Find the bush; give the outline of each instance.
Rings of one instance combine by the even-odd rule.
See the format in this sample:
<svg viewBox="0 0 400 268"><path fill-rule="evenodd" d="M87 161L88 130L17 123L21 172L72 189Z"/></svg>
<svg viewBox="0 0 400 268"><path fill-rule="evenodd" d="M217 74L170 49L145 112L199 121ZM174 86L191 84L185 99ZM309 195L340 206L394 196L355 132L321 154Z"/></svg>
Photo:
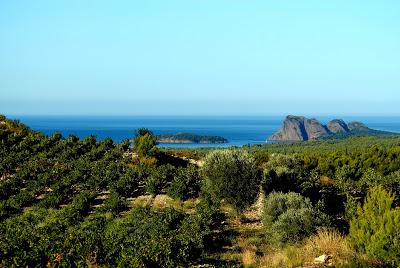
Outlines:
<svg viewBox="0 0 400 268"><path fill-rule="evenodd" d="M216 200L225 199L226 202L234 206L235 209L239 212L243 210L254 202L259 191L260 179L259 173L254 159L249 156L247 152L240 150L220 150L209 153L206 157L204 165L202 168L202 174L206 180L205 182L207 186L205 188L209 190L212 198Z"/></svg>
<svg viewBox="0 0 400 268"><path fill-rule="evenodd" d="M107 200L105 200L104 205L101 210L103 211L110 212L115 216L117 216L120 212L124 211L127 207L127 205L126 198L122 197L118 192L111 191L111 192Z"/></svg>
<svg viewBox="0 0 400 268"><path fill-rule="evenodd" d="M266 199L264 208L263 221L267 236L271 239L271 242L279 244L297 242L308 236L315 231L317 226L324 224L327 222L325 215L314 209L309 199L304 197L297 193L290 192L290 193L273 192Z"/></svg>
<svg viewBox="0 0 400 268"><path fill-rule="evenodd" d="M168 182L169 182L173 179L175 172L175 170L173 166L168 164L169 165L163 165L159 167L152 170L150 174L147 178L145 187L147 192L150 194L155 195L160 194L164 189Z"/></svg>
<svg viewBox="0 0 400 268"><path fill-rule="evenodd" d="M266 193L269 193L273 191L289 192L296 186L297 180L304 172L303 168L304 164L298 157L290 155L274 154L271 155L269 160L264 166L263 188Z"/></svg>
<svg viewBox="0 0 400 268"><path fill-rule="evenodd" d="M186 200L190 198L196 197L199 191L200 185L198 170L195 166L190 166L187 168L179 168L172 182L167 191L169 196L175 199L182 200Z"/></svg>
<svg viewBox="0 0 400 268"><path fill-rule="evenodd" d="M104 247L106 254L106 261L110 266L127 267L188 267L189 263L199 257L203 248L203 229L194 216L181 213L171 209L161 212L155 212L148 207L133 209L126 217L118 219L108 225L105 232Z"/></svg>
<svg viewBox="0 0 400 268"><path fill-rule="evenodd" d="M376 186L378 187L371 188L366 198L363 206L358 206L356 216L350 221L349 242L360 252L379 259L391 265L400 265L400 228L400 210L392 208L394 197L391 193L384 190L381 186Z"/></svg>
<svg viewBox="0 0 400 268"><path fill-rule="evenodd" d="M110 220L107 214L92 214L85 218L83 222L78 225L69 227L65 235L65 239L63 244L64 252L61 261L66 266L71 266L82 267L86 266L91 262L95 264L101 261L101 257L103 254L102 240L105 227Z"/></svg>
<svg viewBox="0 0 400 268"><path fill-rule="evenodd" d="M112 185L112 187L116 192L125 197L131 197L136 195L138 191L138 189L140 182L140 177L138 173L135 169L129 168L128 168L124 174Z"/></svg>

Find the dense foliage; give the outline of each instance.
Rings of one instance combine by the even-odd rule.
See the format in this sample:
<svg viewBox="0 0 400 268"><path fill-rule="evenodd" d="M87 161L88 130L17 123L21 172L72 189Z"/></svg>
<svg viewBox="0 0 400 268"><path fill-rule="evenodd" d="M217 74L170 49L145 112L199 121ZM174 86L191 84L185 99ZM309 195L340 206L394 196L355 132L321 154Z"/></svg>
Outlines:
<svg viewBox="0 0 400 268"><path fill-rule="evenodd" d="M64 139L58 132L48 137L33 131L16 121L7 120L2 116L0 127L0 266L11 267L54 267L58 266L79 267L94 265L129 267L186 267L189 263L197 261L203 254L207 240L217 223L218 208L206 202L200 202L199 207L190 215L174 209L157 210L151 206L136 207L129 203L140 195L164 193L170 192L173 197L184 199L199 196L199 181L197 168L188 165L177 167L157 159L155 164L133 163L127 140L117 145L110 138L98 142L93 135L82 140L72 135ZM156 156L155 143L146 141L152 134L139 129L136 151L140 154Z"/></svg>
<svg viewBox="0 0 400 268"><path fill-rule="evenodd" d="M269 236L272 242L283 243L291 243L300 241L314 232L317 227L327 223L326 216L316 210L311 203L309 199L304 197L297 193L289 192L290 193L273 192L267 196L265 201L263 219L264 226L266 230L266 235Z"/></svg>
<svg viewBox="0 0 400 268"><path fill-rule="evenodd" d="M234 206L239 211L241 211L253 203L256 199L259 192L259 187L260 177L254 159L245 152L237 150L218 150L213 152L212 152L205 158L205 162L202 168L202 172L206 180L206 183L210 192L215 199L225 199L226 202Z"/></svg>
<svg viewBox="0 0 400 268"><path fill-rule="evenodd" d="M390 192L386 192L381 186L378 186L370 189L363 206L358 206L356 216L351 220L350 225L349 240L360 252L365 253L371 256L379 259L389 264L396 265L396 266L400 265L400 210L392 208L394 197Z"/></svg>
<svg viewBox="0 0 400 268"><path fill-rule="evenodd" d="M141 128L136 131L134 141L133 139L134 148L135 152L141 157L145 157L154 156L156 153L157 147L156 149L157 140L153 133L149 130L145 128Z"/></svg>
<svg viewBox="0 0 400 268"><path fill-rule="evenodd" d="M214 136L198 135L190 133L178 133L176 134L167 134L157 135L157 140L161 142L177 142L198 143L226 143L229 141L228 140L222 137L218 136Z"/></svg>
<svg viewBox="0 0 400 268"><path fill-rule="evenodd" d="M256 197L265 196L262 212L262 228L260 234L269 246L290 247L304 242L321 226L328 226L345 235L355 251L377 260L376 265L399 265L400 151L400 137L354 137L343 140L332 140L287 144L276 144L221 150L199 149L157 149L154 135L147 129L137 129L132 151L128 139L117 145L110 138L99 141L92 135L82 139L72 135L65 137L58 133L48 136L33 131L17 121L11 121L0 115L0 266L11 267L80 267L84 266L125 267L186 267L204 262L216 247L223 249L236 247L231 244L222 246L220 241L229 241L234 234L227 232L226 209L233 207L235 219L258 207ZM187 157L197 161L201 168L189 163ZM159 196L163 200L158 208L156 201ZM221 213L220 203L225 211Z"/></svg>

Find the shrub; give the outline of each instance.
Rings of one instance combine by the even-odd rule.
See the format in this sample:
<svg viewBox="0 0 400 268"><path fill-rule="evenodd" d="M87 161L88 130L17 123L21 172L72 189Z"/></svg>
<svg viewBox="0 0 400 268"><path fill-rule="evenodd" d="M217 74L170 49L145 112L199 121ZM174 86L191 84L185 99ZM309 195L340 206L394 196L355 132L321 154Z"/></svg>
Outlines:
<svg viewBox="0 0 400 268"><path fill-rule="evenodd" d="M315 231L317 226L324 224L327 222L325 215L314 209L309 199L304 197L297 193L289 192L290 193L272 192L267 198L265 202L263 220L267 236L271 239L271 242L279 244L297 242L308 236Z"/></svg>
<svg viewBox="0 0 400 268"><path fill-rule="evenodd" d="M105 228L110 219L107 214L92 214L85 218L83 222L75 226L70 226L66 232L64 243L63 242L64 253L62 257L62 263L66 266L72 266L80 267L87 266L89 261L96 263L102 260L96 258L103 256L103 252L102 241Z"/></svg>
<svg viewBox="0 0 400 268"><path fill-rule="evenodd" d="M302 176L304 172L303 168L304 164L297 156L277 154L272 154L268 162L264 165L263 188L266 193L271 193L269 192L276 191L287 192L292 190L296 187L298 179Z"/></svg>
<svg viewBox="0 0 400 268"><path fill-rule="evenodd" d="M259 191L260 177L257 169L255 160L249 156L247 152L240 150L220 150L212 152L206 156L204 165L202 168L202 173L206 181L206 187L210 192L214 200L224 199L228 203L234 206L235 209L240 212L253 203L255 200Z"/></svg>
<svg viewBox="0 0 400 268"><path fill-rule="evenodd" d="M179 168L172 182L167 191L169 196L175 199L182 200L186 200L190 198L194 197L198 194L200 186L199 176L197 168L194 166L190 166L187 168Z"/></svg>
<svg viewBox="0 0 400 268"><path fill-rule="evenodd" d="M127 207L127 205L126 198L122 197L118 192L111 191L111 192L107 200L105 200L104 205L102 208L102 211L110 212L115 216L119 214L120 212L124 211Z"/></svg>
<svg viewBox="0 0 400 268"><path fill-rule="evenodd" d="M370 189L363 206L358 206L356 215L350 222L349 241L358 251L377 258L389 264L396 265L400 265L400 228L400 210L392 208L394 197L391 193L384 190L381 186L377 186Z"/></svg>
<svg viewBox="0 0 400 268"><path fill-rule="evenodd" d="M186 215L171 209L161 212L152 211L149 207L143 207L132 210L126 217L118 219L108 225L105 232L104 247L106 254L106 261L110 266L127 267L187 267L190 262L198 257L203 248L203 229L198 220L192 215Z"/></svg>
<svg viewBox="0 0 400 268"><path fill-rule="evenodd" d="M156 195L162 192L164 189L167 183L172 180L175 173L174 167L173 166L168 164L169 165L163 165L159 167L152 170L150 174L147 178L145 188L146 186L146 190L149 194Z"/></svg>
<svg viewBox="0 0 400 268"><path fill-rule="evenodd" d="M128 168L124 174L112 185L112 187L116 192L125 197L129 197L133 196L137 193L139 184L140 182L140 177L138 173L135 169L129 168Z"/></svg>

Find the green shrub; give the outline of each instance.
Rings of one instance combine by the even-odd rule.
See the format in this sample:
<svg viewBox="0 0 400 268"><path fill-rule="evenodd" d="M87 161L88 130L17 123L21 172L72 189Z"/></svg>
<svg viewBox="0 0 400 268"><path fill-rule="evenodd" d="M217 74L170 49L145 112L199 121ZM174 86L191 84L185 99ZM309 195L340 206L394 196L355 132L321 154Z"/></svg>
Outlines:
<svg viewBox="0 0 400 268"><path fill-rule="evenodd" d="M103 261L101 258L104 254L103 249L103 241L102 241L105 228L110 219L109 214L92 214L85 218L83 222L78 225L69 227L65 234L65 237L63 245L63 252L61 261L65 266L86 267L89 261L97 263Z"/></svg>
<svg viewBox="0 0 400 268"><path fill-rule="evenodd" d="M318 188L319 177L317 173L309 171L305 169L304 161L295 155L291 155L273 154L264 166L263 175L263 182L262 184L264 192L267 194L274 191L279 192L288 192L293 191L300 192L305 195L315 195L315 189Z"/></svg>
<svg viewBox="0 0 400 268"><path fill-rule="evenodd" d="M170 182L173 178L175 173L175 169L172 165L166 164L168 165L163 165L152 170L150 174L147 178L145 186L146 190L149 194L156 195L162 192L166 186L168 182Z"/></svg>
<svg viewBox="0 0 400 268"><path fill-rule="evenodd" d="M112 187L116 192L125 197L131 197L136 195L138 191L138 187L140 183L140 177L138 173L135 169L129 168L128 168L124 174L112 185Z"/></svg>
<svg viewBox="0 0 400 268"><path fill-rule="evenodd" d="M42 250L38 247L37 243L40 237L35 227L48 216L48 210L41 208L28 208L30 209L25 209L23 213L17 216L12 217L4 221L0 222L0 266L4 265L4 267L30 267L35 266L39 267L45 265L46 257Z"/></svg>
<svg viewBox="0 0 400 268"><path fill-rule="evenodd" d="M108 199L105 200L104 205L102 208L102 211L110 212L115 216L117 216L120 212L124 211L127 207L127 205L126 198L125 198L118 193L113 191L112 190L108 198Z"/></svg>
<svg viewBox="0 0 400 268"><path fill-rule="evenodd" d="M148 207L133 209L126 217L117 219L106 227L104 241L104 247L106 254L106 261L109 265L119 267L188 267L189 263L199 257L203 248L203 229L198 220L196 220L195 215L186 215L171 209L161 212L157 212L152 210Z"/></svg>
<svg viewBox="0 0 400 268"><path fill-rule="evenodd" d="M266 197L263 214L263 223L267 235L272 243L277 243L279 244L297 242L308 236L315 231L317 226L324 224L327 222L326 216L315 209L309 199L304 197L297 193L289 192L290 193L273 192Z"/></svg>
<svg viewBox="0 0 400 268"><path fill-rule="evenodd" d="M180 168L178 169L172 182L167 191L168 195L175 199L182 200L186 200L190 198L196 197L199 191L200 185L198 170L196 167L191 165L187 168Z"/></svg>
<svg viewBox="0 0 400 268"><path fill-rule="evenodd" d="M377 186L370 189L368 194L362 207L358 205L356 216L350 221L349 242L360 252L379 259L389 264L396 265L396 266L400 265L400 210L397 208L392 208L394 197L391 193L384 190L381 186Z"/></svg>
<svg viewBox="0 0 400 268"><path fill-rule="evenodd" d="M206 188L210 191L212 198L216 200L223 199L234 207L239 212L243 210L254 202L259 192L260 178L255 160L246 152L242 150L218 150L210 153L206 156L204 165L202 168L202 174L205 179Z"/></svg>

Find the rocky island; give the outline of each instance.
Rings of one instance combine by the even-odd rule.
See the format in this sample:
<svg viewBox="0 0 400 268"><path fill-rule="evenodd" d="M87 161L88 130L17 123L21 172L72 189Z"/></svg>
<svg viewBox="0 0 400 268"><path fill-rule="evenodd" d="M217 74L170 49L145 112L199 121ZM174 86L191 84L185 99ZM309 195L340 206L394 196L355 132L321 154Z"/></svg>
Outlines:
<svg viewBox="0 0 400 268"><path fill-rule="evenodd" d="M322 124L317 120L313 118L309 119L303 116L288 115L284 120L282 128L268 138L269 141L301 141L314 140L331 137L334 138L344 137L354 135L389 135L394 133L376 130L368 128L366 125L360 122L351 122L347 124L341 119L336 119L332 120L325 125Z"/></svg>
<svg viewBox="0 0 400 268"><path fill-rule="evenodd" d="M198 135L190 133L178 133L176 134L166 134L158 135L156 136L158 144L159 143L191 143L212 144L216 144L226 143L230 142L226 139L222 137L218 136L214 136Z"/></svg>

